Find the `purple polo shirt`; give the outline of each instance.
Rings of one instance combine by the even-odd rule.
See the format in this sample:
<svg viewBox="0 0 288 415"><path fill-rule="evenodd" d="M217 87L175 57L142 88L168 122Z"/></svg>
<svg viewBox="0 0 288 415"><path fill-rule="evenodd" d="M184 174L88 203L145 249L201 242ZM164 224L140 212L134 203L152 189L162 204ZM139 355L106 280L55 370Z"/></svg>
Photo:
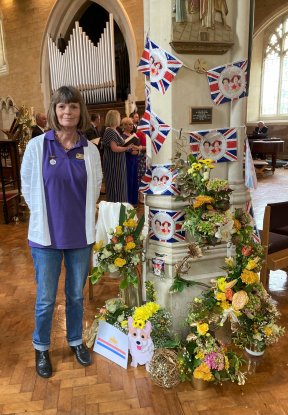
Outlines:
<svg viewBox="0 0 288 415"><path fill-rule="evenodd" d="M43 177L48 219L49 228L51 240L51 245L46 248L63 249L74 249L86 247L87 243L85 225L87 174L84 158L84 151L83 147L88 145L86 138L81 135L76 147L66 152L57 140L55 141L54 130L50 130L45 134L44 141L42 171ZM29 240L29 246L41 248L45 247Z"/></svg>

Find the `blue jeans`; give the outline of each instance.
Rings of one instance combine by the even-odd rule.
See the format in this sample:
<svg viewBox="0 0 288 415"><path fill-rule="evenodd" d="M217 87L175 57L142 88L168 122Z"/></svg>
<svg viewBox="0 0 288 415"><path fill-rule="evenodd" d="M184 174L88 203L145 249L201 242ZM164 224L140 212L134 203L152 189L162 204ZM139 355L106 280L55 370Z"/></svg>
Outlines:
<svg viewBox="0 0 288 415"><path fill-rule="evenodd" d="M63 257L66 270L65 284L66 306L66 333L69 346L76 346L82 343L83 296L83 290L88 275L89 269L91 250L91 246L78 249L66 249L36 248L32 247L31 251L34 264L35 274L37 289L35 309L35 327L33 335L33 344L35 349L42 351L48 350L50 345L50 337L53 313L54 309L59 279L61 271L61 265Z"/></svg>

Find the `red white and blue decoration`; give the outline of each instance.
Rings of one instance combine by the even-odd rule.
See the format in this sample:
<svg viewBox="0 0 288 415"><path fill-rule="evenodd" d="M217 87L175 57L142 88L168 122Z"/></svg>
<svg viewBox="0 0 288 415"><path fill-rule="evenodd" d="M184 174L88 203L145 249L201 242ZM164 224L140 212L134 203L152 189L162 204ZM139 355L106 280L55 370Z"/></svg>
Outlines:
<svg viewBox="0 0 288 415"><path fill-rule="evenodd" d="M217 162L222 162L237 161L237 128L232 128L228 129L208 130L196 131L190 133L190 147L193 155L194 155L199 159L204 159L209 158Z"/></svg>
<svg viewBox="0 0 288 415"><path fill-rule="evenodd" d="M256 189L258 183L253 160L250 148L248 139L246 139L245 146L245 184L247 188L249 188Z"/></svg>
<svg viewBox="0 0 288 415"><path fill-rule="evenodd" d="M164 142L171 129L171 127L165 123L152 111L151 113L150 122L150 135L149 133L152 142L152 146L155 153L157 154L160 150Z"/></svg>
<svg viewBox="0 0 288 415"><path fill-rule="evenodd" d="M157 89L164 95L170 85L178 71L182 67L183 63L174 56L170 54L155 43L151 40L147 36L144 49L138 65L138 70L150 78L150 82L153 87Z"/></svg>
<svg viewBox="0 0 288 415"><path fill-rule="evenodd" d="M216 67L211 69L207 72L208 81L212 100L217 105L232 101L246 96L247 70L247 66L248 62L247 59L234 62L230 64L225 65Z"/></svg>
<svg viewBox="0 0 288 415"><path fill-rule="evenodd" d="M142 193L152 195L176 195L180 194L180 192L176 185L176 179L178 172L171 164L167 164L163 165L156 164L147 169L144 176L142 178L141 183L139 189Z"/></svg>
<svg viewBox="0 0 288 415"><path fill-rule="evenodd" d="M260 243L261 243L260 233L259 232L255 219L254 211L251 198L246 203L246 212L250 217L250 223L253 228L254 232L253 233L253 238L255 242ZM249 195L248 196L249 198Z"/></svg>
<svg viewBox="0 0 288 415"><path fill-rule="evenodd" d="M150 209L149 216L149 239L157 241L170 243L181 242L185 242L185 232L182 228L185 217L184 211L174 210L169 211L165 210L158 210Z"/></svg>
<svg viewBox="0 0 288 415"><path fill-rule="evenodd" d="M137 127L137 131L140 131L150 136L150 126L151 112L150 105L149 102L146 106L145 112L144 113Z"/></svg>

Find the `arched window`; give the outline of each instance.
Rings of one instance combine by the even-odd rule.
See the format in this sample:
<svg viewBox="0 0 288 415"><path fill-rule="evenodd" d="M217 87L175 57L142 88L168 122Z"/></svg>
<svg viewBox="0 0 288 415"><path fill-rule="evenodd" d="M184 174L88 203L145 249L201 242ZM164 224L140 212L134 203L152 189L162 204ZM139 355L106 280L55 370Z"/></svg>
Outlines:
<svg viewBox="0 0 288 415"><path fill-rule="evenodd" d="M261 116L279 117L288 115L288 17L286 14L274 27L273 32L269 31L269 34L265 36L264 45L263 75L262 82Z"/></svg>
<svg viewBox="0 0 288 415"><path fill-rule="evenodd" d="M5 74L8 72L8 68L5 51L4 37L3 28L3 20L1 10L0 13L0 76L1 74Z"/></svg>

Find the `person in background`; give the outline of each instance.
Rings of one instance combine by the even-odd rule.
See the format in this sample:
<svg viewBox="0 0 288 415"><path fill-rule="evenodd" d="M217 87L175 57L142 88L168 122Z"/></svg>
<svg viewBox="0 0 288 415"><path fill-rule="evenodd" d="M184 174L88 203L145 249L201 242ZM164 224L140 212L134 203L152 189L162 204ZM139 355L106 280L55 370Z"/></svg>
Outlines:
<svg viewBox="0 0 288 415"><path fill-rule="evenodd" d="M253 132L253 136L255 137L262 138L267 138L268 134L268 128L264 123L263 121L259 121L257 126L255 128Z"/></svg>
<svg viewBox="0 0 288 415"><path fill-rule="evenodd" d="M126 140L134 145L130 152L126 152L126 165L127 181L128 199L128 203L135 205L138 203L138 155L142 148L140 141L136 134L132 133L134 125L132 119L128 117L122 119L121 125L123 129L122 138Z"/></svg>
<svg viewBox="0 0 288 415"><path fill-rule="evenodd" d="M46 131L45 130L47 122L47 118L45 114L43 113L38 112L35 117L36 125L32 126L32 138L33 138L42 134Z"/></svg>
<svg viewBox="0 0 288 415"><path fill-rule="evenodd" d="M121 120L119 111L115 110L111 110L107 112L105 120L105 130L102 142L104 151L103 160L103 166L106 189L106 200L109 202L128 202L127 178L126 167L126 161L125 152L130 152L134 146L131 143L125 146L125 142L119 133L118 130Z"/></svg>
<svg viewBox="0 0 288 415"><path fill-rule="evenodd" d="M90 119L90 126L85 132L86 138L94 144L96 145L98 150L100 154L101 162L103 158L103 150L101 144L100 126L101 118L99 113L92 113Z"/></svg>
<svg viewBox="0 0 288 415"><path fill-rule="evenodd" d="M85 367L92 363L90 354L82 342L83 296L83 291L89 269L92 246L95 242L95 219L96 203L99 196L102 178L100 157L97 148L87 140L83 133L89 126L89 117L85 104L79 91L73 87L62 86L53 94L48 112L48 123L51 130L29 141L24 154L21 169L22 193L30 210L28 237L34 265L37 288L35 310L35 326L33 336L33 345L35 349L36 370L39 376L46 378L52 377L52 367L49 354L51 328L58 284L63 258L66 270L65 283L66 305L66 321L67 341L78 362Z"/></svg>
<svg viewBox="0 0 288 415"><path fill-rule="evenodd" d="M138 113L137 111L132 113L131 113L129 117L130 118L132 119L133 125L133 131L131 132L136 133L140 118Z"/></svg>
<svg viewBox="0 0 288 415"><path fill-rule="evenodd" d="M143 177L146 171L146 138L145 134L141 131L138 130L139 120L140 120L139 113L135 112L130 115L132 119L133 124L133 128L132 132L136 133L136 134L140 141L140 149L138 155L138 187L140 186L142 177ZM144 196L140 191L139 193L139 203L143 204L144 202Z"/></svg>

